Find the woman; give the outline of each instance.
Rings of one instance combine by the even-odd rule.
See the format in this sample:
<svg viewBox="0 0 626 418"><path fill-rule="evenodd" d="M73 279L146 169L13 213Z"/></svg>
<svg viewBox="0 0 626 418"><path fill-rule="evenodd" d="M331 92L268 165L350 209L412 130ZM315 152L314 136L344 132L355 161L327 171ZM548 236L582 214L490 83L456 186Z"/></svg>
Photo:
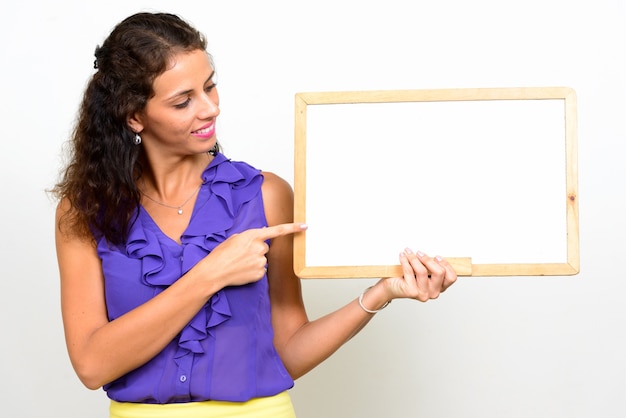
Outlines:
<svg viewBox="0 0 626 418"><path fill-rule="evenodd" d="M306 230L306 225L292 222L292 192L288 183L270 172L261 172L244 163L231 161L220 153L214 126L220 111L214 68L203 36L177 16L159 13L138 13L118 24L96 53L95 72L86 89L73 138L71 159L54 191L60 200L56 220L56 242L61 281L62 312L69 355L79 378L89 389L103 386L111 400L111 417L264 416L295 417L287 391L302 376L331 355L394 298L412 298L423 301L435 298L456 281L455 271L445 260L406 250L399 254L404 276L383 279L338 311L310 322L303 307L300 284L292 269L292 235Z"/></svg>

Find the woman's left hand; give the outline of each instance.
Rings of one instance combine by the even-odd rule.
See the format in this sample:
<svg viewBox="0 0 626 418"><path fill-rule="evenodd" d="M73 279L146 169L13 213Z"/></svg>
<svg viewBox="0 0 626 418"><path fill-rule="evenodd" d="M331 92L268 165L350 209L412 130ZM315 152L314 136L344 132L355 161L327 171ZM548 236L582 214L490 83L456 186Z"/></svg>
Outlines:
<svg viewBox="0 0 626 418"><path fill-rule="evenodd" d="M410 298L425 302L431 299L435 299L456 281L457 275L453 268L446 260L439 256L431 257L419 251L415 252L409 249L405 249L400 255L400 262L403 273L403 277L396 277L385 279L385 288L390 299L401 298Z"/></svg>

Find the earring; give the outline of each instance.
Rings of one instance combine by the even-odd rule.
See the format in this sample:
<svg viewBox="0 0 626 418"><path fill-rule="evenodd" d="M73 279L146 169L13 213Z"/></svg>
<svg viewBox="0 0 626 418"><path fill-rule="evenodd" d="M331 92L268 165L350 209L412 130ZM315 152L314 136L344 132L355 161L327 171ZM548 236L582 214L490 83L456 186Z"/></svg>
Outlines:
<svg viewBox="0 0 626 418"><path fill-rule="evenodd" d="M134 140L134 144L137 145L141 144L142 140L139 134L137 133L136 132Z"/></svg>

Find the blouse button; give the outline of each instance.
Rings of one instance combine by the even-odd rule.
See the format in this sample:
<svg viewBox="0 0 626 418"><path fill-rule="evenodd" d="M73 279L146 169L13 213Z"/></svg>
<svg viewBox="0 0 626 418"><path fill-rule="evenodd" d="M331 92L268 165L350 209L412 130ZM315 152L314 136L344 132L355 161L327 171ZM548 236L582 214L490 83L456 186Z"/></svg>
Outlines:
<svg viewBox="0 0 626 418"><path fill-rule="evenodd" d="M181 382L185 382L187 379L186 375L181 375L179 379Z"/></svg>

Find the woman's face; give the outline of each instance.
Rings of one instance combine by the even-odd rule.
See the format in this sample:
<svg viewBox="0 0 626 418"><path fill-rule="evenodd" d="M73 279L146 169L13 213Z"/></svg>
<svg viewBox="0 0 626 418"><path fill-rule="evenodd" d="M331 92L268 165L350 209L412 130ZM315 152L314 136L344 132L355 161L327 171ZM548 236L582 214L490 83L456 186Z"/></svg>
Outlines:
<svg viewBox="0 0 626 418"><path fill-rule="evenodd" d="M149 154L157 153L181 156L207 152L216 144L216 119L219 114L219 99L214 80L214 71L208 54L201 49L190 52L180 52L171 59L168 69L156 78L153 84L154 96L148 100L145 109L129 118L130 128L141 135L143 145Z"/></svg>

